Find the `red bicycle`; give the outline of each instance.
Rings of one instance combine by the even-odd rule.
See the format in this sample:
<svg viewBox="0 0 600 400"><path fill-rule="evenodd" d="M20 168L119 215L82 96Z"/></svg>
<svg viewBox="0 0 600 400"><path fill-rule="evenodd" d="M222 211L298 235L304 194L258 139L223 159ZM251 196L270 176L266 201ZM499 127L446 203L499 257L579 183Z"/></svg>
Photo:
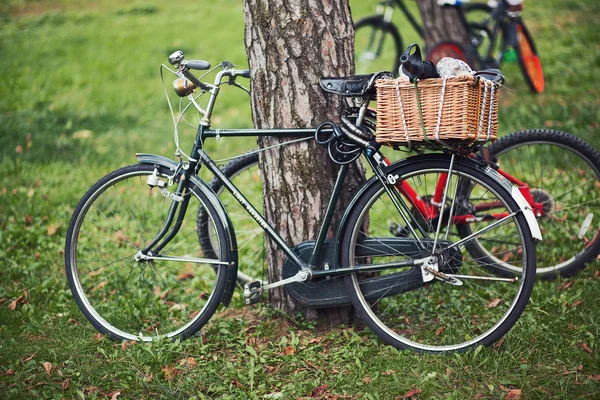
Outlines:
<svg viewBox="0 0 600 400"><path fill-rule="evenodd" d="M545 129L533 129L513 133L503 137L488 147L484 154L472 155L482 159L513 185L527 201L538 221L544 240L537 245L537 274L546 280L559 276L569 276L582 269L600 254L600 153L584 141L568 133ZM253 222L241 211L235 214L236 202L217 179L209 183L228 209L234 209L236 230L240 247L241 264L250 275L260 276L264 258L262 235ZM412 204L412 213L419 216L421 228L435 231L438 217L442 208L442 195L448 176L440 173L438 180L418 190L406 180L400 181L396 186L398 190ZM243 182L254 204L262 204L262 182L258 165L260 152L256 150L229 160L221 169L232 181ZM492 202L478 201L468 214L469 204L460 205L463 209L450 218L450 225L455 227L454 233L464 237L469 235L477 223L487 223L504 218L506 213L492 213L498 204ZM471 254L499 275L512 270L510 260L513 255L505 254L499 259L495 248L504 244L488 241L478 241L468 249ZM390 224L389 229L401 237L410 227ZM246 275L240 274L240 282L249 279ZM441 222L448 224L448 216ZM449 199L444 207L449 207Z"/></svg>

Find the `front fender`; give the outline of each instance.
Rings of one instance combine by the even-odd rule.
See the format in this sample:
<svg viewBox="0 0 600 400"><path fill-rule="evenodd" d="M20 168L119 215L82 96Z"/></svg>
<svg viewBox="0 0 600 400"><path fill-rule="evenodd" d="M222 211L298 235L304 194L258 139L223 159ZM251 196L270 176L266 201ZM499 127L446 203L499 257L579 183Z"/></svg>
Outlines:
<svg viewBox="0 0 600 400"><path fill-rule="evenodd" d="M517 188L513 187L511 183L492 168L486 164L482 164L468 158L462 157L455 157L455 164L460 164L477 169L485 173L492 179L504 187L511 195L525 216L533 238L538 240L542 240L541 231L531 207ZM373 176L363 185L355 195L348 206L341 220L336 233L336 246L335 250L337 255L335 268L340 268L337 264L341 258L342 241L342 237L348 223L348 218L358 201L364 193L379 181L377 177ZM393 169L418 161L434 161L445 160L450 162L451 155L438 153L412 156L394 163L384 168L382 173L386 174Z"/></svg>
<svg viewBox="0 0 600 400"><path fill-rule="evenodd" d="M237 243L234 229L228 214L219 198L201 178L193 173L190 178L191 182L206 196L207 201L212 204L217 213L218 219L214 223L221 223L223 230L227 236L225 239L229 246L228 253L228 259L230 262L227 272L226 287L220 302L225 306L229 305L236 286L238 266L238 256ZM159 165L175 172L178 165L177 161L158 155L141 153L136 155L138 162L144 164Z"/></svg>

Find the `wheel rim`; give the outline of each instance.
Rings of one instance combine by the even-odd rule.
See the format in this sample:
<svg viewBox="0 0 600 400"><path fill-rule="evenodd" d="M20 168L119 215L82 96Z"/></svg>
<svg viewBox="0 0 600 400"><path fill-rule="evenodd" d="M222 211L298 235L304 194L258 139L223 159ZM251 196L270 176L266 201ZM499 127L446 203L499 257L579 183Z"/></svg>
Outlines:
<svg viewBox="0 0 600 400"><path fill-rule="evenodd" d="M110 180L85 203L75 222L72 241L76 241L70 251L70 276L75 294L80 300L83 312L100 331L119 339L150 341L159 336L173 337L185 334L200 320L208 307L213 307L215 302L214 293L218 282L222 280L223 268L217 268L218 273L210 264L184 263L164 260L139 262L134 260L135 255L153 239L171 202L163 196L158 188L150 189L146 184L146 178L153 172L137 170ZM165 256L205 257L197 241L195 212L189 212L177 237L160 253ZM199 207L201 203L193 195L189 207ZM218 246L216 254L220 253Z"/></svg>
<svg viewBox="0 0 600 400"><path fill-rule="evenodd" d="M513 262L522 266L514 275L519 279L517 283L497 282L464 279L462 288L439 282L410 291L392 296L388 294L368 299L359 287L361 280L355 273L352 277L352 285L357 293L361 308L383 333L391 339L389 343L400 342L402 347L409 347L424 351L436 352L461 350L490 339L508 327L500 328L514 312L517 303L522 297L527 274L525 266L528 259L524 243L523 233L513 218L505 226L482 234L477 240L499 240L501 234L514 241L510 249L498 249L496 254L512 252L515 258ZM384 234L395 211L393 207L380 201L387 197L382 187L372 198L357 221L369 220L369 232L365 233L363 222L357 223L352 235L350 260L354 263L360 263L356 254L361 238L377 238ZM439 175L446 171L430 169L426 174L416 173L405 175L406 179L421 197L431 192ZM480 260L474 259L465 247L461 245L462 265L457 272L461 274L472 274L484 277L496 277L480 265ZM469 177L475 185L471 193L476 194L481 202L492 194L497 197L497 193L478 180ZM402 256L394 253L393 257L370 257L372 264L387 262ZM450 226L449 240L455 242L460 239ZM457 178L449 185L454 187L454 198L459 186ZM435 232L436 224L432 222L431 231Z"/></svg>
<svg viewBox="0 0 600 400"><path fill-rule="evenodd" d="M541 93L544 89L544 77L541 62L539 56L534 51L527 35L524 30L522 25L517 25L517 41L519 45L520 52L520 56L522 59L523 65L527 75L536 92Z"/></svg>

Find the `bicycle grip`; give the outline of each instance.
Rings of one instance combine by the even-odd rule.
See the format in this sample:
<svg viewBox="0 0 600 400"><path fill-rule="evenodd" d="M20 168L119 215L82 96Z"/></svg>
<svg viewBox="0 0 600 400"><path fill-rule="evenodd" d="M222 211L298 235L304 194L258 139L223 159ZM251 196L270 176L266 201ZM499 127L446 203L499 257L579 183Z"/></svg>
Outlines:
<svg viewBox="0 0 600 400"><path fill-rule="evenodd" d="M247 70L240 70L238 75L245 78L250 78L250 70L246 69Z"/></svg>
<svg viewBox="0 0 600 400"><path fill-rule="evenodd" d="M209 62L201 60L189 60L187 61L183 61L181 64L189 68L189 69L200 70L206 70L210 68L211 66Z"/></svg>

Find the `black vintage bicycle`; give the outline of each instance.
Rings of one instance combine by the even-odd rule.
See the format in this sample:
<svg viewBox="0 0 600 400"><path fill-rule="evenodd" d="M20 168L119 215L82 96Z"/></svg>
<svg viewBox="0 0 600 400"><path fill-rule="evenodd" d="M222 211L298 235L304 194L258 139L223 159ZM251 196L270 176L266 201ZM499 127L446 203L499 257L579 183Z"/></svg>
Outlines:
<svg viewBox="0 0 600 400"><path fill-rule="evenodd" d="M115 339L150 341L158 337L189 338L208 322L220 304L229 305L236 284L238 267L236 234L227 211L214 193L198 175L200 167L208 168L285 254L284 280L268 283L253 281L245 285L244 296L248 305L258 301L264 291L283 285L300 301L318 308L352 303L363 320L385 343L401 348L432 352L460 351L495 342L513 326L525 308L535 282L535 237L541 238L533 212L521 194L483 161L465 157L463 149L447 147L444 152L415 156L387 166L374 139L369 104L374 95L374 82L381 74L363 76L321 79L321 87L329 93L355 98L360 107L349 107L341 117L341 123L326 122L313 129L211 129L210 121L222 82L234 83L237 76L249 77L249 71L233 69L229 63L221 63L212 84L200 81L191 71L211 68L206 61L186 61L180 51L168 58L177 68L176 92L202 115L192 149L187 156L176 143L178 159L172 160L158 155L137 154L138 164L115 170L99 180L83 197L73 213L66 239L65 259L68 281L78 306L95 328ZM244 187L234 185L205 151L204 142L215 138L262 136L310 137L327 147L338 174L321 228L315 240L292 247L285 242L243 194ZM325 239L349 163L362 156L373 173L348 206L333 240ZM432 187L438 187L439 202L434 220L424 223L400 193L410 187L416 196L430 194ZM456 224L469 224L468 233L458 234L451 228ZM209 93L206 110L198 104L197 97ZM483 258L476 250L484 243L492 244Z"/></svg>
<svg viewBox="0 0 600 400"><path fill-rule="evenodd" d="M477 3L459 2L450 0L445 2L447 6L456 7L461 22L468 31L470 42L465 46L449 40L434 44L426 51L428 59L435 62L444 57L450 57L460 59L466 62L474 69L498 68L506 61L517 61L526 82L532 92L541 93L544 89L544 76L541 61L532 37L523 20L520 11L513 11L505 0L499 0L494 8L485 3ZM422 37L423 28L402 0L384 0L379 3L375 15L358 20L355 24L356 69L361 73L377 70L386 70L390 68L397 74L399 64L399 58L404 48L401 34L392 21L393 13L396 8L400 9L413 29Z"/></svg>

